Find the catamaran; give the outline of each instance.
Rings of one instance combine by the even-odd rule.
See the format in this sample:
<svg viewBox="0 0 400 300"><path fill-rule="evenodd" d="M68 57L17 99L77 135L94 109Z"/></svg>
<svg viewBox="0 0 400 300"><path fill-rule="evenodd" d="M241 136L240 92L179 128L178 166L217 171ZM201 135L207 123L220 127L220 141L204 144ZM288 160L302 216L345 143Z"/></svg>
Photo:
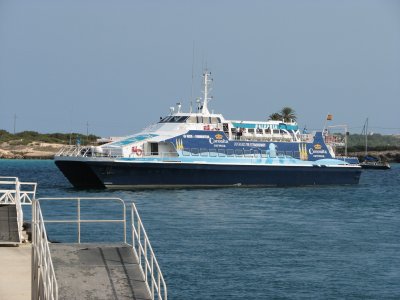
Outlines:
<svg viewBox="0 0 400 300"><path fill-rule="evenodd" d="M294 120L277 120L255 121L227 120L223 116L209 111L208 106L210 99L211 72L204 72L202 81L203 85L202 98L197 101L196 111L183 112L180 102L170 110L170 114L138 133L98 146L66 146L55 155L55 164L75 188L102 188L119 189L189 187L256 186L290 186L348 184L358 184L361 172L358 162L344 159L336 159L334 148L338 143L336 139L325 131L315 132L311 134L303 134Z"/></svg>

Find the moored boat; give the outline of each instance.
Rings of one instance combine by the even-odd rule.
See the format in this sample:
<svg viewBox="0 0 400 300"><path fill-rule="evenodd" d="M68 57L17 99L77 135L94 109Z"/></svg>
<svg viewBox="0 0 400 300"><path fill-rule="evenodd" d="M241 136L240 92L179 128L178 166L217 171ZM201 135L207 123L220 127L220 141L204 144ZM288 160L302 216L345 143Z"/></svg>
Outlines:
<svg viewBox="0 0 400 300"><path fill-rule="evenodd" d="M242 121L225 119L221 114L210 113L208 109L211 75L207 71L203 76L203 94L202 101L198 101L196 111L182 112L180 103L171 110L170 114L141 132L100 146L69 146L61 150L55 157L55 163L72 184L78 188L138 188L171 187L209 187L232 186L293 186L339 184L358 184L361 170L358 164L341 159L336 159L333 147L333 138L326 133L318 132L311 134L301 133L296 122L291 120Z"/></svg>

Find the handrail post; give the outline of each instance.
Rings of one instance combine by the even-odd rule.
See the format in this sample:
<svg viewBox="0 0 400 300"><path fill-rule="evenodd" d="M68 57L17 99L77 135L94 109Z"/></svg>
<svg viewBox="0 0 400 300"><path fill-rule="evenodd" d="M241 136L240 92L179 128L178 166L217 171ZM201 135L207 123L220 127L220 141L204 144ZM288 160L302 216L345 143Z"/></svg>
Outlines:
<svg viewBox="0 0 400 300"><path fill-rule="evenodd" d="M78 244L82 243L81 242L81 224L80 207L80 198L77 198L77 205L78 221Z"/></svg>
<svg viewBox="0 0 400 300"><path fill-rule="evenodd" d="M126 245L127 241L127 237L126 230L127 232L126 223L126 206L124 202L123 205L124 203L123 208L123 217L124 223L123 221L124 229L124 242Z"/></svg>

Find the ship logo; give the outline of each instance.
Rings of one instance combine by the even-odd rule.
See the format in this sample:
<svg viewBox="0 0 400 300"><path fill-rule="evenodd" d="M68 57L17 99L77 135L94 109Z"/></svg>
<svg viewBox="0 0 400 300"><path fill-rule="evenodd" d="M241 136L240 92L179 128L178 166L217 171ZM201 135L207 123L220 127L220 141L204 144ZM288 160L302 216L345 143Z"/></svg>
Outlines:
<svg viewBox="0 0 400 300"><path fill-rule="evenodd" d="M215 139L219 140L223 139L223 135L221 134L216 134L215 137Z"/></svg>
<svg viewBox="0 0 400 300"><path fill-rule="evenodd" d="M308 157L307 148L306 144L299 144L299 148L300 158L302 160L308 160Z"/></svg>
<svg viewBox="0 0 400 300"><path fill-rule="evenodd" d="M322 148L323 147L319 144L315 144L314 147L315 150L321 150Z"/></svg>
<svg viewBox="0 0 400 300"><path fill-rule="evenodd" d="M184 149L183 142L183 140L181 139L176 139L176 149L179 150L180 150Z"/></svg>

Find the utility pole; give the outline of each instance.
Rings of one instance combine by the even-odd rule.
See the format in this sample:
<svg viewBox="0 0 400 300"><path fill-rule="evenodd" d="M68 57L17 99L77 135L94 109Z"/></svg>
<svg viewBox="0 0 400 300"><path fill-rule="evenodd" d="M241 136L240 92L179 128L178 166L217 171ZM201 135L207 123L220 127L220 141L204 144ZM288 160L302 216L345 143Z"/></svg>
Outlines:
<svg viewBox="0 0 400 300"><path fill-rule="evenodd" d="M86 125L86 132L87 140L87 144L89 144L89 124L87 120Z"/></svg>
<svg viewBox="0 0 400 300"><path fill-rule="evenodd" d="M17 116L18 115L14 114L14 121L13 132L14 136L16 132L16 122Z"/></svg>

